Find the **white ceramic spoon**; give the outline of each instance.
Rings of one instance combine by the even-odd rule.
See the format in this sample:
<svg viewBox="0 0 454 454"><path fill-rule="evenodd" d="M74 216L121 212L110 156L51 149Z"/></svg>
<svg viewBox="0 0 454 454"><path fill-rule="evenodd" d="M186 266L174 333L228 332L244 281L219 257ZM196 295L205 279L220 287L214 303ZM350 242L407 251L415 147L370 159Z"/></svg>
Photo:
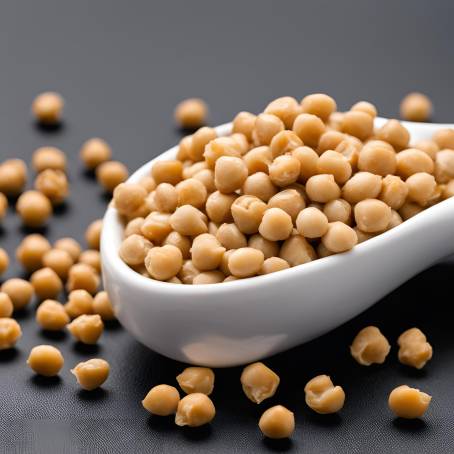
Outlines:
<svg viewBox="0 0 454 454"><path fill-rule="evenodd" d="M454 197L426 210L393 229L356 246L352 251L328 257L273 274L220 284L193 286L171 284L148 279L130 269L117 255L122 239L123 227L114 208L110 207L105 214L101 248L104 284L109 294L120 322L135 338L152 349L168 357L188 363L218 367L239 365L257 360L303 343L336 327L362 312L404 282L424 269L454 252ZM404 123L415 140L430 137L435 129L454 125ZM154 161L174 158L177 150L175 146L139 169L129 180L133 182L148 174ZM216 128L219 135L226 135L230 130L230 123ZM377 118L377 126L386 121Z"/></svg>

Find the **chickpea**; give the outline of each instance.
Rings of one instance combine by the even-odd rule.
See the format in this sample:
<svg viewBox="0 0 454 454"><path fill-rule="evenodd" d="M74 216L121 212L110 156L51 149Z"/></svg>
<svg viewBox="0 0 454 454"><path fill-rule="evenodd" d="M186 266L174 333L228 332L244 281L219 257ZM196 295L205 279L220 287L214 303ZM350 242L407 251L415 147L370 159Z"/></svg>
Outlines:
<svg viewBox="0 0 454 454"><path fill-rule="evenodd" d="M99 388L107 379L109 375L110 369L109 363L102 359L94 358L87 361L78 363L71 372L75 377L82 389L89 391Z"/></svg>
<svg viewBox="0 0 454 454"><path fill-rule="evenodd" d="M177 202L177 206L190 205L200 209L204 207L207 197L207 190L204 184L196 178L190 178L180 182L176 187ZM205 169L206 172L211 172L209 169ZM200 174L199 171L196 175Z"/></svg>
<svg viewBox="0 0 454 454"><path fill-rule="evenodd" d="M426 411L431 401L432 397L418 389L408 387L407 385L401 385L394 389L389 396L388 403L391 410L397 417L408 419L421 418Z"/></svg>
<svg viewBox="0 0 454 454"><path fill-rule="evenodd" d="M252 133L254 129L256 119L256 115L248 112L242 111L237 114L233 121L232 132L235 133L241 133L245 135L249 142L253 141L252 140Z"/></svg>
<svg viewBox="0 0 454 454"><path fill-rule="evenodd" d="M279 208L268 208L265 212L259 227L260 234L266 239L273 241L285 240L291 235L293 228L292 218L283 210Z"/></svg>
<svg viewBox="0 0 454 454"><path fill-rule="evenodd" d="M155 243L161 243L165 238L172 230L172 227L175 228L172 224L172 220L175 216L175 219L180 217L181 211L179 212L182 209L177 209L174 214L171 215L167 213L153 212L148 215L145 219L142 225L141 230L141 234L149 240Z"/></svg>
<svg viewBox="0 0 454 454"><path fill-rule="evenodd" d="M283 155L275 158L269 167L269 177L272 182L277 186L284 187L296 182L300 175L300 169L301 165L300 162L297 158L290 155ZM249 177L253 179L253 176Z"/></svg>
<svg viewBox="0 0 454 454"><path fill-rule="evenodd" d="M290 266L285 260L278 257L270 257L266 259L265 259L264 263L263 263L259 274L268 274L286 269L290 268Z"/></svg>
<svg viewBox="0 0 454 454"><path fill-rule="evenodd" d="M21 242L16 250L16 258L27 271L34 271L43 266L43 256L51 249L51 245L45 237L39 234L32 234L26 236Z"/></svg>
<svg viewBox="0 0 454 454"><path fill-rule="evenodd" d="M323 153L317 161L317 165L318 173L325 174L329 174L333 175L336 182L340 184L345 183L350 177L352 173L352 169L347 159L341 154L335 151L329 150Z"/></svg>
<svg viewBox="0 0 454 454"><path fill-rule="evenodd" d="M376 117L378 113L376 107L372 104L370 102L364 101L359 101L351 107L350 111L358 111L363 112L369 114L372 118Z"/></svg>
<svg viewBox="0 0 454 454"><path fill-rule="evenodd" d="M177 154L177 158L178 160L183 162L186 160L190 159L190 153L192 145L192 135L189 135L184 137L180 140L178 149Z"/></svg>
<svg viewBox="0 0 454 454"><path fill-rule="evenodd" d="M362 329L355 337L350 348L351 355L361 365L369 366L372 364L383 364L390 351L390 345L386 338L376 326L369 326Z"/></svg>
<svg viewBox="0 0 454 454"><path fill-rule="evenodd" d="M294 189L286 189L279 192L271 198L268 202L268 208L279 208L286 212L291 217L293 222L296 222L296 219L300 211L305 208L305 202L304 198L298 190Z"/></svg>
<svg viewBox="0 0 454 454"><path fill-rule="evenodd" d="M335 150L337 152L344 156L352 167L352 169L356 169L359 157L359 153L363 147L363 143L355 137L351 136L347 136L344 140L338 144Z"/></svg>
<svg viewBox="0 0 454 454"><path fill-rule="evenodd" d="M0 248L0 276L7 271L10 261L9 262L9 257L7 253L4 249Z"/></svg>
<svg viewBox="0 0 454 454"><path fill-rule="evenodd" d="M270 176L265 173L261 172L257 172L247 177L245 181L243 186L242 191L244 195L254 196L266 202L273 196L277 193L277 189L271 180Z"/></svg>
<svg viewBox="0 0 454 454"><path fill-rule="evenodd" d="M25 280L18 278L12 278L5 281L1 287L1 292L6 293L11 300L15 310L20 310L27 306L30 302L33 296L34 290L32 284Z"/></svg>
<svg viewBox="0 0 454 454"><path fill-rule="evenodd" d="M202 393L209 396L212 393L214 386L215 375L212 369L204 367L188 367L180 374L176 378L177 381L182 390L187 394L196 393Z"/></svg>
<svg viewBox="0 0 454 454"><path fill-rule="evenodd" d="M60 351L56 348L50 345L40 345L33 348L32 349L27 360L27 363L34 372L42 376L51 377L58 375L64 364L64 359Z"/></svg>
<svg viewBox="0 0 454 454"><path fill-rule="evenodd" d="M152 278L163 281L171 278L177 275L182 267L183 261L182 253L178 247L171 245L165 245L161 247L155 247L149 250L145 258L145 265L148 272Z"/></svg>
<svg viewBox="0 0 454 454"><path fill-rule="evenodd" d="M351 219L352 209L350 204L346 200L342 199L336 199L325 204L323 211L329 222L339 221L349 225L351 224Z"/></svg>
<svg viewBox="0 0 454 454"><path fill-rule="evenodd" d="M447 183L443 189L442 195L443 199L446 199L454 196L454 180L452 180L448 183ZM1 258L0 261L1 263ZM0 272L1 275L1 270ZM0 268L1 269L1 265Z"/></svg>
<svg viewBox="0 0 454 454"><path fill-rule="evenodd" d="M337 221L335 222L331 222L329 223L327 232L323 235L322 240L323 245L329 250L333 252L338 253L347 251L351 249L356 245L358 241L356 233L352 228L342 222Z"/></svg>
<svg viewBox="0 0 454 454"><path fill-rule="evenodd" d="M64 101L61 95L55 92L43 92L35 98L32 104L32 113L38 122L44 125L55 125L60 123L64 105Z"/></svg>
<svg viewBox="0 0 454 454"><path fill-rule="evenodd" d="M22 335L21 327L18 322L14 319L7 317L0 317L0 351L8 349L13 348Z"/></svg>
<svg viewBox="0 0 454 454"><path fill-rule="evenodd" d="M45 224L52 213L52 206L48 198L39 191L30 190L23 193L18 199L16 205L16 209L24 224L30 227L39 227Z"/></svg>
<svg viewBox="0 0 454 454"><path fill-rule="evenodd" d="M93 300L92 306L94 314L99 314L104 321L110 321L115 320L115 313L108 295L106 291L102 291L97 293Z"/></svg>
<svg viewBox="0 0 454 454"><path fill-rule="evenodd" d="M85 239L90 249L99 250L100 246L100 241L102 229L102 221L103 220L99 219L92 222L87 228L85 232Z"/></svg>
<svg viewBox="0 0 454 454"><path fill-rule="evenodd" d="M215 236L206 233L198 236L194 239L191 250L191 259L196 268L202 271L207 271L216 269L219 265L222 259L222 256L226 249L224 248Z"/></svg>
<svg viewBox="0 0 454 454"><path fill-rule="evenodd" d="M176 210L169 218L169 229L166 224L165 234L168 235L172 228L177 232L185 236L195 236L207 232L207 217L200 211L191 205L183 205ZM160 239L161 235L160 236L156 239Z"/></svg>
<svg viewBox="0 0 454 454"><path fill-rule="evenodd" d="M6 215L6 214L8 207L8 200L6 196L1 192L0 193L0 222Z"/></svg>
<svg viewBox="0 0 454 454"><path fill-rule="evenodd" d="M356 227L354 229L355 233L356 232L358 240L358 244L368 240L377 235L372 233L367 233L362 231Z"/></svg>
<svg viewBox="0 0 454 454"><path fill-rule="evenodd" d="M432 346L428 343L425 335L417 328L411 328L402 333L399 337L397 342L399 346L398 357L401 363L421 370L432 357L433 351Z"/></svg>
<svg viewBox="0 0 454 454"><path fill-rule="evenodd" d="M81 252L81 247L77 241L72 238L66 237L58 240L54 243L54 248L57 249L66 251L72 258L74 262L77 261Z"/></svg>
<svg viewBox="0 0 454 454"><path fill-rule="evenodd" d="M143 407L150 413L161 416L168 416L176 413L180 399L179 391L175 387L164 384L160 384L152 388L145 397L142 402Z"/></svg>
<svg viewBox="0 0 454 454"><path fill-rule="evenodd" d="M125 165L118 161L106 161L96 166L96 177L98 182L103 188L107 193L112 193L115 188L120 184L127 180L129 173L128 169Z"/></svg>
<svg viewBox="0 0 454 454"><path fill-rule="evenodd" d="M67 198L69 190L68 189L68 181L65 173L59 170L47 169L38 174L35 183L35 189L43 194L55 205L60 204Z"/></svg>
<svg viewBox="0 0 454 454"><path fill-rule="evenodd" d="M435 175L438 183L446 183L450 180L454 178L454 150L445 149L438 152L436 156L435 167Z"/></svg>
<svg viewBox="0 0 454 454"><path fill-rule="evenodd" d="M41 303L36 312L36 321L44 330L53 331L57 331L61 330L70 322L70 318L67 313L64 306L57 301L49 299L47 299Z"/></svg>
<svg viewBox="0 0 454 454"><path fill-rule="evenodd" d="M408 177L405 183L408 189L408 199L417 203L422 206L426 206L432 198L436 190L437 185L434 177L427 173L421 172L412 175Z"/></svg>
<svg viewBox="0 0 454 454"><path fill-rule="evenodd" d="M195 132L192 137L192 142L191 146L188 150L188 154L190 159L195 162L203 161L204 154L205 148L209 143L217 138L217 134L213 128L206 127L202 127Z"/></svg>
<svg viewBox="0 0 454 454"><path fill-rule="evenodd" d="M189 98L182 101L176 106L174 114L175 120L181 128L196 128L201 126L206 123L208 112L208 106L202 99L198 98Z"/></svg>
<svg viewBox="0 0 454 454"><path fill-rule="evenodd" d="M220 271L205 271L195 276L192 282L193 285L199 285L214 284L219 283L224 281L225 277L225 275Z"/></svg>
<svg viewBox="0 0 454 454"><path fill-rule="evenodd" d="M364 145L359 154L358 165L359 170L365 171L383 176L395 173L397 162L396 154L393 148L387 143L380 140L372 140Z"/></svg>
<svg viewBox="0 0 454 454"><path fill-rule="evenodd" d="M325 126L322 120L317 116L312 114L306 113L302 113L296 117L292 129L302 141L306 145L313 148L316 148L318 144L320 138L325 131Z"/></svg>
<svg viewBox="0 0 454 454"><path fill-rule="evenodd" d="M185 260L178 274L178 278L182 281L183 284L192 284L195 277L200 274L200 270L197 269L194 265L192 261L193 260Z"/></svg>
<svg viewBox="0 0 454 454"><path fill-rule="evenodd" d="M317 165L319 157L317 153L310 147L305 146L303 147L298 147L292 151L292 156L296 158L300 161L300 178L303 182L307 180L318 173L318 167Z"/></svg>
<svg viewBox="0 0 454 454"><path fill-rule="evenodd" d="M284 241L282 245L280 250L279 257L287 261L291 267L306 263L316 259L316 255L313 248L302 236L298 235L294 235Z"/></svg>
<svg viewBox="0 0 454 454"><path fill-rule="evenodd" d="M273 439L281 439L290 437L294 431L295 427L295 421L293 412L281 405L276 405L266 410L262 415L259 421L259 427L264 436Z"/></svg>
<svg viewBox="0 0 454 454"><path fill-rule="evenodd" d="M220 192L228 194L240 189L248 176L248 170L246 165L241 158L230 156L222 156L216 161L215 168L215 183L216 187Z"/></svg>
<svg viewBox="0 0 454 454"><path fill-rule="evenodd" d="M266 146L262 146L251 149L248 153L243 156L243 160L248 169L249 175L259 172L268 173L268 168L271 163L273 158L272 153L270 147Z"/></svg>
<svg viewBox="0 0 454 454"><path fill-rule="evenodd" d="M229 282L238 280L241 278L238 278L232 275L231 275L227 277L226 277L223 282Z"/></svg>
<svg viewBox="0 0 454 454"><path fill-rule="evenodd" d="M79 263L72 266L69 271L67 285L66 284L67 291L71 292L77 289L83 289L92 294L96 293L99 286L100 280L98 275L92 267L83 263Z"/></svg>
<svg viewBox="0 0 454 454"><path fill-rule="evenodd" d="M165 245L171 245L175 246L180 249L183 259L186 260L190 258L190 254L191 240L187 237L182 235L176 231L172 231L165 239L162 244Z"/></svg>
<svg viewBox="0 0 454 454"><path fill-rule="evenodd" d="M446 128L436 130L431 139L438 145L439 149L449 149L454 150L454 129Z"/></svg>
<svg viewBox="0 0 454 454"><path fill-rule="evenodd" d="M150 250L153 246L151 242L142 236L141 235L133 234L123 240L119 250L119 254L122 260L129 265L139 265L144 263L145 258Z"/></svg>
<svg viewBox="0 0 454 454"><path fill-rule="evenodd" d="M142 206L147 195L147 191L141 185L132 183L120 183L114 190L113 194L113 198L115 207L120 214L127 216L132 214L138 210Z"/></svg>
<svg viewBox="0 0 454 454"><path fill-rule="evenodd" d="M237 194L224 194L218 191L216 191L209 195L207 199L205 209L208 216L213 222L218 223L228 222L232 221L232 214L231 209L232 205L237 198Z"/></svg>
<svg viewBox="0 0 454 454"><path fill-rule="evenodd" d="M323 203L326 203L332 200L338 199L340 197L341 191L338 185L335 180L334 176L330 174L323 174L319 175L315 175L311 177L307 180L306 186L306 190L307 194L311 201Z"/></svg>
<svg viewBox="0 0 454 454"><path fill-rule="evenodd" d="M440 150L436 142L432 140L425 140L423 139L416 142L413 147L414 148L418 149L425 152L432 160L435 160L437 154Z"/></svg>
<svg viewBox="0 0 454 454"><path fill-rule="evenodd" d="M279 376L262 362L256 362L245 367L242 372L240 380L242 385L243 390L250 401L259 404L266 399L270 398L275 394L280 382Z"/></svg>
<svg viewBox="0 0 454 454"><path fill-rule="evenodd" d="M241 157L241 149L239 145L235 140L230 137L219 137L209 142L205 147L203 154L206 164L210 169L214 169L216 162L220 157L225 156Z"/></svg>
<svg viewBox="0 0 454 454"><path fill-rule="evenodd" d="M11 317L12 313L13 313L14 307L12 302L8 294L5 293L0 291L0 319L8 317Z"/></svg>
<svg viewBox="0 0 454 454"><path fill-rule="evenodd" d="M255 140L257 145L269 145L273 137L277 134L285 129L284 124L280 118L275 115L273 115L266 113L262 113L256 117L253 133L253 137Z"/></svg>
<svg viewBox="0 0 454 454"><path fill-rule="evenodd" d="M258 232L259 226L262 220L264 214L267 208L267 205L257 197L249 195L243 195L236 199L231 206L231 212L235 223L241 232L248 234L252 234Z"/></svg>
<svg viewBox="0 0 454 454"><path fill-rule="evenodd" d="M340 411L344 405L345 399L345 393L340 385L335 387L330 377L326 375L319 375L310 380L306 385L304 389L305 393L305 400L307 405L316 412L320 414L331 414Z"/></svg>
<svg viewBox="0 0 454 454"><path fill-rule="evenodd" d="M208 232L206 233L212 234L210 235L216 236L218 230L220 226L219 224L215 223L210 221L208 224Z"/></svg>
<svg viewBox="0 0 454 454"><path fill-rule="evenodd" d="M238 228L234 223L230 224L225 223L220 226L215 235L220 244L226 248L227 250L232 249L236 249L247 246L247 241L246 237Z"/></svg>
<svg viewBox="0 0 454 454"><path fill-rule="evenodd" d="M275 99L271 102L267 106L264 111L265 114L271 114L276 116L281 119L287 129L291 129L292 126L295 119L301 112L300 106L295 98L286 96Z"/></svg>
<svg viewBox="0 0 454 454"><path fill-rule="evenodd" d="M100 252L96 250L89 249L83 252L82 252L79 258L79 263L82 263L91 266L99 275L102 271L101 264L101 256Z"/></svg>
<svg viewBox="0 0 454 454"><path fill-rule="evenodd" d="M400 209L404 203L407 197L408 193L408 186L404 183L400 177L393 175L387 175L382 182L382 188L380 194L378 198L395 210Z"/></svg>
<svg viewBox="0 0 454 454"><path fill-rule="evenodd" d="M327 232L328 228L328 219L324 213L318 209L313 207L309 207L302 210L298 215L296 221L296 225L298 233L304 237L309 238L320 238Z"/></svg>
<svg viewBox="0 0 454 454"><path fill-rule="evenodd" d="M257 275L264 261L264 253L260 250L249 247L245 247L236 250L228 257L228 267L231 274L237 277L248 277Z"/></svg>
<svg viewBox="0 0 454 454"><path fill-rule="evenodd" d="M150 176L152 175L146 175L139 180L138 184L139 184L149 193L156 189L156 183L152 177Z"/></svg>
<svg viewBox="0 0 454 454"><path fill-rule="evenodd" d="M331 150L335 150L338 145L343 141L344 141L347 136L339 131L332 130L328 130L320 137L317 149L317 153L321 154L326 151Z"/></svg>
<svg viewBox="0 0 454 454"><path fill-rule="evenodd" d="M391 208L382 201L375 199L364 199L354 206L354 214L356 223L359 229L365 232L373 233L383 231L385 230L391 219Z"/></svg>
<svg viewBox="0 0 454 454"><path fill-rule="evenodd" d="M86 290L82 289L78 289L70 292L68 296L68 302L64 305L65 310L70 317L74 319L81 315L86 314L93 314L93 297Z"/></svg>
<svg viewBox="0 0 454 454"><path fill-rule="evenodd" d="M301 108L303 113L315 115L315 116L319 117L322 121L327 122L330 116L337 108L335 100L329 96L325 94L319 93L315 93L307 96L302 99L301 104Z"/></svg>
<svg viewBox="0 0 454 454"><path fill-rule="evenodd" d="M94 169L103 163L110 160L112 153L111 148L107 142L100 138L93 138L86 141L82 146L80 152L80 158L84 164L87 169Z"/></svg>
<svg viewBox="0 0 454 454"><path fill-rule="evenodd" d="M59 149L55 147L40 147L34 151L32 158L32 165L34 169L38 174L45 170L49 169L56 170L65 171L67 162L65 154Z"/></svg>
<svg viewBox="0 0 454 454"><path fill-rule="evenodd" d="M0 164L0 192L8 196L16 196L22 192L27 182L27 169L24 161L17 159L10 159Z"/></svg>
<svg viewBox="0 0 454 454"><path fill-rule="evenodd" d="M279 243L275 241L268 240L259 234L254 234L249 237L247 247L255 249L262 251L265 259L272 257L277 256L279 252Z"/></svg>
<svg viewBox="0 0 454 454"><path fill-rule="evenodd" d="M401 207L399 210L399 213L403 220L405 221L418 214L425 209L418 204L413 202L405 202Z"/></svg>
<svg viewBox="0 0 454 454"><path fill-rule="evenodd" d="M407 178L415 173L424 172L432 174L434 170L434 163L430 157L422 151L417 149L407 149L402 151L396 155L397 160L397 164L396 173L403 178Z"/></svg>
<svg viewBox="0 0 454 454"><path fill-rule="evenodd" d="M76 340L86 344L96 344L104 329L104 325L101 318L99 314L89 315L83 314L74 319L71 323L67 325L68 330L73 336Z"/></svg>
<svg viewBox="0 0 454 454"><path fill-rule="evenodd" d="M125 228L124 233L124 237L126 238L134 234L141 234L141 228L144 222L144 218L143 217L139 217L133 219L128 222Z"/></svg>
<svg viewBox="0 0 454 454"><path fill-rule="evenodd" d="M215 408L210 398L204 394L200 393L190 393L179 401L175 418L176 425L181 426L198 427L211 422L215 415Z"/></svg>
<svg viewBox="0 0 454 454"><path fill-rule="evenodd" d="M432 114L433 108L432 103L429 98L425 95L421 93L413 92L405 96L401 102L400 107L400 115L404 120L420 122L428 121Z"/></svg>
<svg viewBox="0 0 454 454"><path fill-rule="evenodd" d="M56 297L60 293L63 288L62 282L58 275L50 268L43 268L36 271L31 275L30 281L33 286L35 294L42 300Z"/></svg>
<svg viewBox="0 0 454 454"><path fill-rule="evenodd" d="M377 138L382 141L387 142L396 150L399 151L406 148L409 145L410 135L408 131L399 121L395 119L391 119L386 122L377 132Z"/></svg>
<svg viewBox="0 0 454 454"><path fill-rule="evenodd" d="M365 140L373 134L373 118L367 113L361 111L355 110L357 111L350 111L345 113L342 118L341 127L342 132L346 133L355 137L363 141Z"/></svg>
<svg viewBox="0 0 454 454"><path fill-rule="evenodd" d="M270 143L269 147L273 159L279 156L289 153L293 150L299 147L303 146L303 141L292 131L286 130L280 132L273 137Z"/></svg>

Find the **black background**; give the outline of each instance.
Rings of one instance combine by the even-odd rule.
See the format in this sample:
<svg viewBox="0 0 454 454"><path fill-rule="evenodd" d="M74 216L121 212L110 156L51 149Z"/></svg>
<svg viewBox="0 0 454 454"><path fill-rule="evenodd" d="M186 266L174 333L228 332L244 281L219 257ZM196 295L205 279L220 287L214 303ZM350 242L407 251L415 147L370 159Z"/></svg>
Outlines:
<svg viewBox="0 0 454 454"><path fill-rule="evenodd" d="M375 103L383 116L397 116L399 99L407 92L416 89L427 93L435 103L437 121L454 121L452 84L454 79L453 29L454 5L450 0L429 2L321 1L145 1L2 1L0 8L0 159L19 156L29 161L33 150L42 144L62 147L70 161L71 196L66 210L55 215L46 232L51 240L70 234L82 242L85 226L104 212L106 201L96 183L84 174L77 155L82 141L96 135L111 142L115 155L132 170L176 143L181 135L171 120L175 104L185 97L201 96L211 105L211 125L228 122L238 110L260 111L273 97L291 95L300 98L308 93L322 91L334 96L343 110L362 98ZM38 328L33 319L33 307L18 317L25 334L15 350L0 353L0 451L7 453L202 452L236 452L273 451L334 453L449 452L454 451L454 364L452 323L447 315L452 303L453 260L448 260L413 279L361 316L322 338L266 361L283 379L276 397L256 407L242 395L239 380L240 369L217 370L214 398L218 416L211 425L196 430L176 428L171 420L149 417L139 403L151 386L163 382L172 383L183 366L147 350L118 326L108 328L97 349L78 348L67 336L48 339ZM346 390L346 405L339 415L318 417L304 405L304 382L320 373L327 373ZM358 365L349 357L348 346L357 331L368 323L379 326L394 346L384 366L366 368ZM394 386L405 383L419 387L435 397L425 419L407 422L394 419L387 407L387 395ZM395 341L401 331L419 325L434 346L434 357L424 371L409 370L397 363ZM46 133L34 127L29 114L31 101L38 92L49 89L61 92L66 99L65 124L60 131ZM297 427L291 441L273 442L263 440L256 423L264 408L279 402L296 412ZM59 380L40 380L24 364L30 348L39 343L51 343L61 348L67 362ZM80 392L69 370L76 362L98 355L110 361L112 373L103 389L92 393ZM0 245L12 254L24 233L12 209L0 230ZM22 273L14 265L3 279Z"/></svg>

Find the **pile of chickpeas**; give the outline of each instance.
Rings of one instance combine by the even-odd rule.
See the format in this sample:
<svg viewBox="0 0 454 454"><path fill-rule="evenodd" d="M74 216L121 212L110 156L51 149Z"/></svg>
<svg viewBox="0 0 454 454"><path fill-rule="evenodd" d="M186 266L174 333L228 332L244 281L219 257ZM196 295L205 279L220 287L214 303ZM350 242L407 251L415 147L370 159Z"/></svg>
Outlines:
<svg viewBox="0 0 454 454"><path fill-rule="evenodd" d="M125 221L124 240L118 252L122 260L139 273L157 280L180 284L208 284L225 282L276 272L334 254L348 251L358 244L395 227L411 217L454 194L454 130L444 129L437 131L432 139L412 143L409 132L398 120L392 119L379 128L373 128L377 110L371 103L360 101L345 112L338 112L335 100L326 94L311 94L298 101L291 97L276 98L258 115L242 111L233 119L231 135L219 138L214 128L204 126L181 140L175 159L155 161L149 175L136 183L123 183L115 188L113 197L116 209ZM204 111L197 100L190 100L176 109L176 117L184 124L197 127L203 120ZM402 113L409 118L414 108L419 108L421 99L412 94L402 102Z"/></svg>

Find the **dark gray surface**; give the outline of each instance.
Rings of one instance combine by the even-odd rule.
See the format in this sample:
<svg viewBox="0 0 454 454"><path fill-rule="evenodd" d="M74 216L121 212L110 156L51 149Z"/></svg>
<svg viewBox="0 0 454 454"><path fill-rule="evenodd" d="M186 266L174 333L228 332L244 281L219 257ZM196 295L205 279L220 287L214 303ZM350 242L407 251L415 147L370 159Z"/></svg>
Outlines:
<svg viewBox="0 0 454 454"><path fill-rule="evenodd" d="M259 111L273 97L290 94L299 98L313 91L326 91L335 97L342 109L363 98L373 101L384 116L396 116L400 97L415 88L429 94L435 103L437 121L454 121L452 83L454 79L453 30L454 3L448 1L374 2L181 1L77 2L14 0L2 3L0 14L0 157L20 156L28 160L33 150L40 145L59 145L70 158L71 195L66 212L56 215L47 232L51 240L70 234L82 241L85 225L103 213L106 202L94 181L84 175L77 156L81 142L94 135L106 138L113 145L115 157L126 162L131 170L173 145L181 135L172 125L172 110L179 99L198 95L210 102L212 125L226 122L240 109ZM256 407L241 394L238 369L217 371L214 399L218 413L212 425L196 430L177 429L170 420L148 417L139 403L152 384L171 382L183 366L155 354L138 344L121 327L110 327L95 350L79 348L68 337L47 339L33 320L33 307L19 318L25 333L16 350L0 354L0 451L5 453L218 452L273 451L335 453L454 452L454 421L453 378L454 368L452 323L446 315L450 307L454 266L452 260L424 272L358 318L322 338L267 361L281 375L282 383L275 399ZM394 345L390 356L384 366L363 368L355 364L346 349L355 333L366 324L378 324ZM304 383L318 373L327 373L347 391L347 403L340 415L320 417L310 412L304 404ZM405 423L394 419L387 408L387 395L394 386L405 383L416 386L435 396L425 420ZM434 347L435 356L425 371L413 371L397 364L395 340L401 331L416 324L424 330ZM45 89L60 91L67 100L64 129L50 134L35 129L28 112L34 95ZM264 442L256 426L261 410L276 402L289 406L296 414L297 428L291 442ZM45 341L60 347L67 361L60 379L55 382L34 377L24 364L30 348ZM103 390L89 394L79 391L69 370L76 362L97 355L110 361L113 372ZM24 234L12 210L0 232L0 245L12 253ZM19 273L15 266L6 277Z"/></svg>

